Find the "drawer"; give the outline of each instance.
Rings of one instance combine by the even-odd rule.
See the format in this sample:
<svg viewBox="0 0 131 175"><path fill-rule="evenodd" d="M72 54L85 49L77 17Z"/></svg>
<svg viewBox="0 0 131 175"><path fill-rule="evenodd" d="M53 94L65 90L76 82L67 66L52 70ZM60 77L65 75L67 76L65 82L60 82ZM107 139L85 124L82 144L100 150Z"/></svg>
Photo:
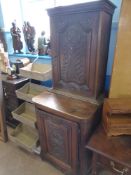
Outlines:
<svg viewBox="0 0 131 175"><path fill-rule="evenodd" d="M94 174L99 175L131 175L131 169L128 167L123 165L111 160L111 159L106 158L100 155L96 155L96 165L95 167L96 169Z"/></svg>

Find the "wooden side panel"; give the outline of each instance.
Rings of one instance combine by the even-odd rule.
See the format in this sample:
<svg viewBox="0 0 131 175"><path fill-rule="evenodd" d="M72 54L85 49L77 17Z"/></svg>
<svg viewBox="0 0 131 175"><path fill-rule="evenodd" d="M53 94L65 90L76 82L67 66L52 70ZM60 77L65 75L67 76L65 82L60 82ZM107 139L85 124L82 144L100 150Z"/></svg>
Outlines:
<svg viewBox="0 0 131 175"><path fill-rule="evenodd" d="M110 98L123 97L131 97L131 1L129 0L123 0L123 1L120 18L118 35L116 49L114 64L113 69L111 84L109 96Z"/></svg>
<svg viewBox="0 0 131 175"><path fill-rule="evenodd" d="M96 96L100 95L98 94L103 94L104 90L105 83L105 79L107 63L108 53L109 47L110 33L111 29L112 17L111 18L110 14L103 12L101 12L100 15L99 32L97 52L98 60L99 60L98 63L98 72L96 82Z"/></svg>
<svg viewBox="0 0 131 175"><path fill-rule="evenodd" d="M7 131L6 127L4 114L3 109L4 104L3 103L3 91L2 87L1 74L0 75L0 140L7 141Z"/></svg>

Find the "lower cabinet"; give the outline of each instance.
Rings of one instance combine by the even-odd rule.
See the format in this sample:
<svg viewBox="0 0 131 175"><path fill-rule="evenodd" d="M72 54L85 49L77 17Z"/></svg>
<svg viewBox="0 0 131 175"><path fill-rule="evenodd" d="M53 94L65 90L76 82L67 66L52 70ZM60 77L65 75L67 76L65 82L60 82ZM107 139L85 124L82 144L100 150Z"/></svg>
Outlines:
<svg viewBox="0 0 131 175"><path fill-rule="evenodd" d="M42 148L41 155L42 159L48 160L61 170L67 175L89 175L91 168L91 160L92 156L91 151L85 148L86 144L89 140L95 128L98 124L100 119L99 111L101 106L99 105L93 104L87 101L83 101L78 99L72 98L62 95L55 93L49 92L45 92L32 99L35 103L37 117L37 121L40 140L41 150Z"/></svg>
<svg viewBox="0 0 131 175"><path fill-rule="evenodd" d="M40 141L42 146L42 150L41 155L43 159L46 159L50 161L68 175L69 174L77 175L79 170L78 152L79 134L78 132L79 128L77 123L75 122L69 121L55 115L37 109L37 115L39 130L40 137Z"/></svg>

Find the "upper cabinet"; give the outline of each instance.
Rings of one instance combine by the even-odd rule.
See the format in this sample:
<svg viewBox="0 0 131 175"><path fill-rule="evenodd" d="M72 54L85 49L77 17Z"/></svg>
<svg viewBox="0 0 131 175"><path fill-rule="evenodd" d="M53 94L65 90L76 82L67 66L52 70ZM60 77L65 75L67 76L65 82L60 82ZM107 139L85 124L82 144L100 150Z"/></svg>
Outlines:
<svg viewBox="0 0 131 175"><path fill-rule="evenodd" d="M48 9L48 13L50 17L51 35L51 44L53 61L53 85L55 89L58 89L68 93L73 93L74 95L92 98L96 99L103 93L104 89L104 84L106 69L108 54L109 43L111 26L112 21L112 17L115 7L110 1L106 0L92 2L74 5L69 6L59 7Z"/></svg>

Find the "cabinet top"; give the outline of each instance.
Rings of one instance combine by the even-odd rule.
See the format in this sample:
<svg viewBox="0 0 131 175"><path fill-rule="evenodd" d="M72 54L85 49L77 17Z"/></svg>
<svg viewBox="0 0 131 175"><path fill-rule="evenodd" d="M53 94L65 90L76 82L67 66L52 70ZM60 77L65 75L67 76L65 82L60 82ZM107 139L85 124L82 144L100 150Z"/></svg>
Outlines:
<svg viewBox="0 0 131 175"><path fill-rule="evenodd" d="M35 103L37 107L44 111L52 113L53 111L53 114L61 116L64 118L66 118L74 121L87 120L94 116L98 108L98 105L83 101L75 99L62 95L49 92L45 92L33 98L33 102Z"/></svg>
<svg viewBox="0 0 131 175"><path fill-rule="evenodd" d="M57 14L55 15L68 14L76 13L95 11L104 11L110 14L113 14L114 10L116 7L113 3L108 0L97 0L95 1L84 3L77 4L73 5L61 6L53 8L51 8L47 10L49 15L50 16L54 15Z"/></svg>

